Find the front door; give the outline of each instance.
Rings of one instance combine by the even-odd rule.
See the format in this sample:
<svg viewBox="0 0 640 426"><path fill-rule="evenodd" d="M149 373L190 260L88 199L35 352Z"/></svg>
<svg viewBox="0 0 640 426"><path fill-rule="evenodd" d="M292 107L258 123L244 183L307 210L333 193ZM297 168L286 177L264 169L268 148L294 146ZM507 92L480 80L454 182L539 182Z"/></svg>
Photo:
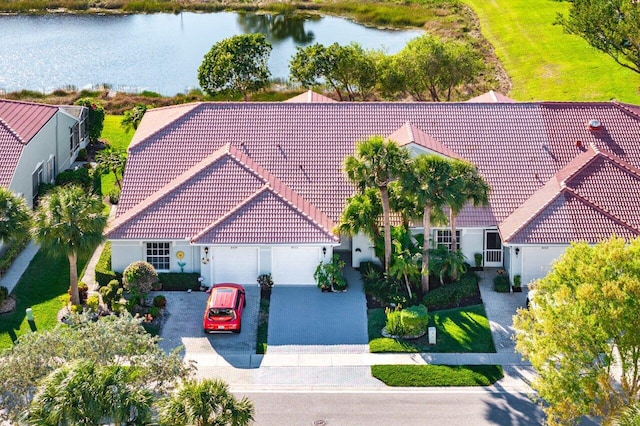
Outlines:
<svg viewBox="0 0 640 426"><path fill-rule="evenodd" d="M485 230L484 247L484 267L503 267L503 251L500 236L497 230Z"/></svg>

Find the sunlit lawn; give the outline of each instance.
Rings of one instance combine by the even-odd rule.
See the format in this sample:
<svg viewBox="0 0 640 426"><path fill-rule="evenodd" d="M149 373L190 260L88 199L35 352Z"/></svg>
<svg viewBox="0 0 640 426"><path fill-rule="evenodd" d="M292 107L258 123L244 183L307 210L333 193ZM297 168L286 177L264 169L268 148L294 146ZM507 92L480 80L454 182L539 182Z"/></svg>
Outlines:
<svg viewBox="0 0 640 426"><path fill-rule="evenodd" d="M437 345L428 345L428 335L418 339L406 340L381 337L380 331L385 326L385 314L383 309L372 309L368 311L369 339L370 351L374 353L379 352L413 352L460 353L494 353L495 349L488 320L483 305L475 305L466 307L430 312L430 326L435 326L437 335Z"/></svg>
<svg viewBox="0 0 640 426"><path fill-rule="evenodd" d="M68 300L69 276L69 263L66 257L56 258L39 251L36 255L16 286L12 294L17 298L17 308L13 313L0 315L0 351L12 345L12 333L15 337L31 331L25 316L25 308L32 307L36 326L38 330L51 329L57 325L57 314ZM78 262L79 276L81 276L89 257L87 254L79 257Z"/></svg>
<svg viewBox="0 0 640 426"><path fill-rule="evenodd" d="M488 386L503 378L502 367L494 365L456 366L434 365L373 365L371 368L372 375L382 381L389 386L412 387L458 386Z"/></svg>
<svg viewBox="0 0 640 426"><path fill-rule="evenodd" d="M134 134L133 130L126 133L121 126L122 115L106 115L105 117L103 130L100 139L106 140L113 149L116 149L126 151Z"/></svg>
<svg viewBox="0 0 640 426"><path fill-rule="evenodd" d="M480 21L482 32L494 47L496 53L512 81L513 87L508 96L520 101L542 100L607 101L613 99L640 104L640 75L618 65L608 56L594 49L578 36L565 34L561 26L553 24L558 12L566 14L571 3L553 0L462 0L475 11Z"/></svg>

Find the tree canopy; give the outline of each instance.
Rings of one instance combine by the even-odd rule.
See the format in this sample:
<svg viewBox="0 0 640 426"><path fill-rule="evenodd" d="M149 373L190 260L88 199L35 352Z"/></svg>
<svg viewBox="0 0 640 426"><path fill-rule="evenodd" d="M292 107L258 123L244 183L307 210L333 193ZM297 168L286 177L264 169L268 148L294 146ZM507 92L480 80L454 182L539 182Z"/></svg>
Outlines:
<svg viewBox="0 0 640 426"><path fill-rule="evenodd" d="M101 135L104 125L105 112L103 107L90 98L82 98L76 101L76 105L87 107L88 111L88 115L86 121L86 127L89 138L92 143L97 142Z"/></svg>
<svg viewBox="0 0 640 426"><path fill-rule="evenodd" d="M636 0L573 0L568 16L558 15L558 21L568 33L575 34L583 38L593 47L605 53L611 57L619 64L640 74L640 6Z"/></svg>
<svg viewBox="0 0 640 426"><path fill-rule="evenodd" d="M158 338L150 335L140 325L142 319L135 319L127 315L106 317L94 322L85 316L73 316L70 326L60 325L56 329L23 334L15 345L5 351L0 358L0 414L2 409L7 410L7 416L15 421L30 405L34 389L50 374L59 368L77 361L84 361L96 366L111 366L124 365L145 372L132 377L137 387L153 389L160 392L165 391L179 378L189 377L191 366L183 363L181 357L176 353L168 355L157 345Z"/></svg>
<svg viewBox="0 0 640 426"><path fill-rule="evenodd" d="M0 241L10 241L20 236L28 233L30 222L30 212L23 198L16 195L7 188L0 187Z"/></svg>
<svg viewBox="0 0 640 426"><path fill-rule="evenodd" d="M640 395L640 276L640 239L633 239L628 245L620 238L612 238L592 246L586 243L574 243L554 265L550 273L535 283L536 292L529 310L520 309L514 319L517 343L515 348L531 361L538 374L531 385L538 393L551 424L576 422L583 415L601 416L605 422L611 420L625 407L638 402Z"/></svg>
<svg viewBox="0 0 640 426"><path fill-rule="evenodd" d="M272 47L263 34L243 34L224 39L213 45L211 49L204 57L203 61L198 70L199 84L207 94L211 95L224 90L239 92L243 95L244 100L248 100L248 93L259 90L266 87L270 74L267 63L271 52Z"/></svg>

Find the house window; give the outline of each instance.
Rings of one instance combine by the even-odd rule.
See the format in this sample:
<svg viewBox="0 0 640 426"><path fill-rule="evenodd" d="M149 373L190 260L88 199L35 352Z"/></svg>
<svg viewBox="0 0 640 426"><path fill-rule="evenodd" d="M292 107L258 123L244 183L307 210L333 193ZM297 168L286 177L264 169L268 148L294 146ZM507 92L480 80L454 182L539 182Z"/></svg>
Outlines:
<svg viewBox="0 0 640 426"><path fill-rule="evenodd" d="M156 270L170 270L170 242L151 242L146 244L146 261L152 265L153 265Z"/></svg>
<svg viewBox="0 0 640 426"><path fill-rule="evenodd" d="M32 175L32 200L35 206L36 197L37 199L40 183L44 182L43 181L43 170L42 163L40 163L35 170Z"/></svg>
<svg viewBox="0 0 640 426"><path fill-rule="evenodd" d="M47 162L47 177L48 181L51 185L55 183L55 158L54 156L50 156L49 160Z"/></svg>
<svg viewBox="0 0 640 426"><path fill-rule="evenodd" d="M83 107L80 119L79 132L79 139L82 141L87 137L86 122L88 114L88 109Z"/></svg>
<svg viewBox="0 0 640 426"><path fill-rule="evenodd" d="M76 152L79 147L80 142L79 133L79 123L75 123L70 129L70 150L72 155Z"/></svg>
<svg viewBox="0 0 640 426"><path fill-rule="evenodd" d="M446 230L435 230L435 247L444 246L451 252L451 229ZM456 229L456 250L460 250L460 231Z"/></svg>

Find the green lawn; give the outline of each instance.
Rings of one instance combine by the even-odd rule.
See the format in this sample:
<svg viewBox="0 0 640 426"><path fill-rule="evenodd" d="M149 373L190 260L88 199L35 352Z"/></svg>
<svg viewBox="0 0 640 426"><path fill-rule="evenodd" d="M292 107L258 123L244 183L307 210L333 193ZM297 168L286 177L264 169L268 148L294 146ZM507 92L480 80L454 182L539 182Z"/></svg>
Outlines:
<svg viewBox="0 0 640 426"><path fill-rule="evenodd" d="M476 305L466 307L430 312L430 326L435 326L437 333L437 345L428 345L428 335L419 339L407 340L387 338L381 337L380 331L385 326L385 315L383 309L372 309L368 311L369 341L371 353L390 352L405 352L466 353L494 353L495 349L492 338L489 325L483 305Z"/></svg>
<svg viewBox="0 0 640 426"><path fill-rule="evenodd" d="M488 386L503 378L502 367L495 365L455 366L433 365L373 365L371 368L371 374L389 386L410 387L462 386Z"/></svg>
<svg viewBox="0 0 640 426"><path fill-rule="evenodd" d="M570 3L553 0L463 0L478 16L483 34L494 47L496 53L514 84L509 96L519 101L542 100L606 101L616 99L625 102L640 104L640 75L618 65L610 57L592 48L580 37L563 33L562 26L553 25L558 12L565 13L569 10Z"/></svg>
<svg viewBox="0 0 640 426"><path fill-rule="evenodd" d="M26 332L30 332L29 325L25 318L25 308L32 307L36 326L39 330L55 328L57 321L57 312L68 302L69 274L69 263L66 257L58 258L52 257L39 250L12 293L17 298L17 308L13 313L0 316L0 351L13 345L11 336L18 337ZM83 271L90 255L79 256L78 263L78 271Z"/></svg>
<svg viewBox="0 0 640 426"><path fill-rule="evenodd" d="M104 125L100 140L101 139L106 140L112 148L120 150L126 151L134 134L134 130L127 133L122 128L120 125L123 116L119 115L106 115L104 121Z"/></svg>

